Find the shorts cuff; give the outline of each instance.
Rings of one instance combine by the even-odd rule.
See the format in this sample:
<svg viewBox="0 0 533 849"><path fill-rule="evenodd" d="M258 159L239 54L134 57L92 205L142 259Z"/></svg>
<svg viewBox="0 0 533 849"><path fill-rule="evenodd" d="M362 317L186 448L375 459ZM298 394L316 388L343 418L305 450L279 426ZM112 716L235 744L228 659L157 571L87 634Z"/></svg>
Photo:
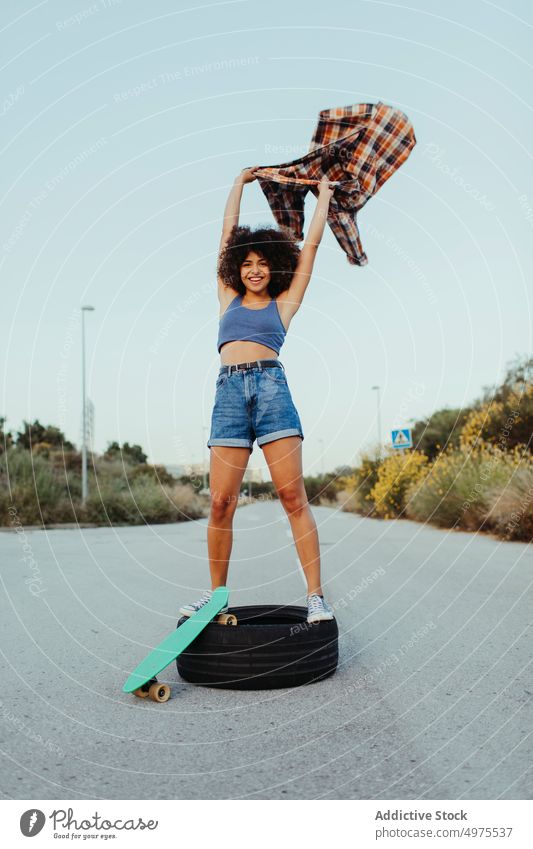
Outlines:
<svg viewBox="0 0 533 849"><path fill-rule="evenodd" d="M208 440L207 447L209 448L212 446L235 447L244 447L249 449L253 449L253 444L249 440L237 438L216 438Z"/></svg>
<svg viewBox="0 0 533 849"><path fill-rule="evenodd" d="M303 441L304 438L303 433L296 428L290 428L288 429L280 430L257 438L257 442L258 446L262 446L262 445L275 440L286 437L291 436L300 436Z"/></svg>

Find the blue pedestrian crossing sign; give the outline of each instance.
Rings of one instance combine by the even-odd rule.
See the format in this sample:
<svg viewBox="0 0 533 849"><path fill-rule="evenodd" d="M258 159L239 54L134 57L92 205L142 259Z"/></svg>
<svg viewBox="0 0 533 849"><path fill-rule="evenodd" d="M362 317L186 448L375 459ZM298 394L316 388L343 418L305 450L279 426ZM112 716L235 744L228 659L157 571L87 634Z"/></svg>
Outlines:
<svg viewBox="0 0 533 849"><path fill-rule="evenodd" d="M397 449L406 449L412 447L412 437L410 428L403 428L391 431L392 448Z"/></svg>

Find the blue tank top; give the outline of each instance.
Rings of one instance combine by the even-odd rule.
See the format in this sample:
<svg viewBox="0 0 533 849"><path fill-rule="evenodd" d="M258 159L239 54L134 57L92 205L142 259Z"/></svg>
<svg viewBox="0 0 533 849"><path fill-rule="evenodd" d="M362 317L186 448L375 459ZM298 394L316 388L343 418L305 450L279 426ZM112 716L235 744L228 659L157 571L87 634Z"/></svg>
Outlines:
<svg viewBox="0 0 533 849"><path fill-rule="evenodd" d="M253 341L266 346L278 353L285 339L286 331L281 319L275 299L271 299L270 303L265 307L260 309L253 309L241 305L243 295L237 295L231 302L220 319L217 345L219 353L223 344L232 341Z"/></svg>

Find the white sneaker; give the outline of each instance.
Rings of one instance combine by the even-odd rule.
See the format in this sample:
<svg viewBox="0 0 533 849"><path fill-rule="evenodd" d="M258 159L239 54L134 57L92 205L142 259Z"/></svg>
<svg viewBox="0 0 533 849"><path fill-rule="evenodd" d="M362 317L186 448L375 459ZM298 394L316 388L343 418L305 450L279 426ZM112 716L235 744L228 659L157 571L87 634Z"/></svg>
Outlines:
<svg viewBox="0 0 533 849"><path fill-rule="evenodd" d="M198 601L194 602L190 604L184 605L179 609L179 613L184 616L190 616L195 613L199 610L209 602L212 596L212 590L207 590ZM228 611L228 606L226 606L219 612L224 613Z"/></svg>
<svg viewBox="0 0 533 849"><path fill-rule="evenodd" d="M308 604L308 610L307 623L313 623L328 620L332 620L334 616L332 609L322 596L314 593L309 595L307 600Z"/></svg>

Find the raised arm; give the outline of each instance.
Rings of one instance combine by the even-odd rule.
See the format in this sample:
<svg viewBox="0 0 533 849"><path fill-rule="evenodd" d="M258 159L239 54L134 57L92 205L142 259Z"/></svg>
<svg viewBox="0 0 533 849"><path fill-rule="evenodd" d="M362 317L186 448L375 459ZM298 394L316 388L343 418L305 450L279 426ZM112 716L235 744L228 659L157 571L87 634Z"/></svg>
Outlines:
<svg viewBox="0 0 533 849"><path fill-rule="evenodd" d="M244 168L235 179L227 200L224 211L222 231L219 248L219 255L225 247L229 238L232 228L239 223L240 206L243 188L246 183L253 182L256 178L254 174L254 168ZM224 282L218 277L219 291L224 288Z"/></svg>
<svg viewBox="0 0 533 849"><path fill-rule="evenodd" d="M300 253L297 265L288 290L282 293L279 297L283 302L285 316L290 319L300 307L308 284L310 280L318 247L321 241L327 219L330 199L335 189L324 175L319 184L319 194L316 208L303 246Z"/></svg>

